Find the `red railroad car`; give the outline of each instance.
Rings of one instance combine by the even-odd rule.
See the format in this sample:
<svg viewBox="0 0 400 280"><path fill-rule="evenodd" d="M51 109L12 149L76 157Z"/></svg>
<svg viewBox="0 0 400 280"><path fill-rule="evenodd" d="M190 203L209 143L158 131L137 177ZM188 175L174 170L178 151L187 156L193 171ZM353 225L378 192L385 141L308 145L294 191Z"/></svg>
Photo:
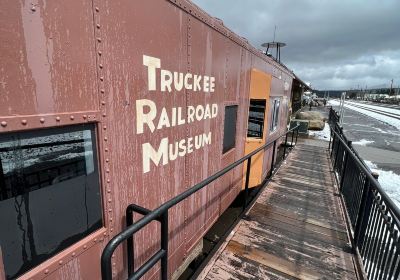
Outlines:
<svg viewBox="0 0 400 280"><path fill-rule="evenodd" d="M83 1L78 0L30 1L2 0L0 7L0 279L100 279L100 255L108 241L125 227L125 210L130 203L153 209L286 131L293 74L287 68L268 57L189 1L178 0L122 1L103 0ZM171 277L187 258L206 232L242 190L244 167L240 166L169 210L169 273ZM142 265L159 247L159 224L152 223L135 235L135 266ZM254 186L260 183L269 170L272 151L268 150L254 159L250 184ZM125 251L121 246L113 257L113 275L119 279L127 276ZM145 275L148 279L158 278L158 266Z"/></svg>

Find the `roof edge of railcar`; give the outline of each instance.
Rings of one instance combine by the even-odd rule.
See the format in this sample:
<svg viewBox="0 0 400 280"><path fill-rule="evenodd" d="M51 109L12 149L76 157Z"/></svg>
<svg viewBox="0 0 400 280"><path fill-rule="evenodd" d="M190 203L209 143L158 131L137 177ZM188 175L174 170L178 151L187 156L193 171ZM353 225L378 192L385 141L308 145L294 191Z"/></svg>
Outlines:
<svg viewBox="0 0 400 280"><path fill-rule="evenodd" d="M292 78L296 78L294 72L282 63L278 62L262 53L257 48L250 44L246 38L240 36L224 25L222 20L212 16L198 6L190 0L167 0L176 6L180 8L189 14L210 27L216 31L223 35L235 43L239 45L266 62L278 68L284 72Z"/></svg>

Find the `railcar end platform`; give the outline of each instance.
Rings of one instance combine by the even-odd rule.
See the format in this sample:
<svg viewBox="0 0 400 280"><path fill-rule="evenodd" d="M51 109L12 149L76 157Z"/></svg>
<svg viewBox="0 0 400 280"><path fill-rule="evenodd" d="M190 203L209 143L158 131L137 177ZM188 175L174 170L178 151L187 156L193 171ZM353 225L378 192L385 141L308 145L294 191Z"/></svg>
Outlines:
<svg viewBox="0 0 400 280"><path fill-rule="evenodd" d="M278 170L252 206L235 228L199 276L199 279L355 279L361 278L357 272L357 258L352 252L339 192L329 158L328 142L320 140L300 139L298 144Z"/></svg>

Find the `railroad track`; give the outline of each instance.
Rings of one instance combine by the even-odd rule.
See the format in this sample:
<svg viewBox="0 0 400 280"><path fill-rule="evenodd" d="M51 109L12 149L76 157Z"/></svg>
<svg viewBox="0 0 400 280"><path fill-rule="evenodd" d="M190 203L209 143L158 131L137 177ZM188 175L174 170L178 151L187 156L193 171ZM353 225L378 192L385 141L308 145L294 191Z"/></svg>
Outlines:
<svg viewBox="0 0 400 280"><path fill-rule="evenodd" d="M383 103L371 102L363 102L358 104L363 105L370 105L380 107L392 109L395 109L400 110L400 105L392 104Z"/></svg>
<svg viewBox="0 0 400 280"><path fill-rule="evenodd" d="M374 109L360 105L352 103L345 103L350 106L351 106L365 110L376 113L382 114L382 115L390 117L396 119L400 120L400 112L399 110L399 114L387 112L382 110L376 109Z"/></svg>

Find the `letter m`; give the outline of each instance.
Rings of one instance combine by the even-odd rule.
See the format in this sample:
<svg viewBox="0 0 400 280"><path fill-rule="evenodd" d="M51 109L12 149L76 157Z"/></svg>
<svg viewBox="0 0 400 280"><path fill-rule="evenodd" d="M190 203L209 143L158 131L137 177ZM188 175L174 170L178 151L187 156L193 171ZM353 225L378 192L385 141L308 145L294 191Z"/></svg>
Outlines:
<svg viewBox="0 0 400 280"><path fill-rule="evenodd" d="M162 158L162 164L165 165L168 163L168 138L163 138L160 143L158 150L154 150L150 143L146 143L142 144L143 160L143 173L146 173L150 171L150 160L157 166L158 166Z"/></svg>

